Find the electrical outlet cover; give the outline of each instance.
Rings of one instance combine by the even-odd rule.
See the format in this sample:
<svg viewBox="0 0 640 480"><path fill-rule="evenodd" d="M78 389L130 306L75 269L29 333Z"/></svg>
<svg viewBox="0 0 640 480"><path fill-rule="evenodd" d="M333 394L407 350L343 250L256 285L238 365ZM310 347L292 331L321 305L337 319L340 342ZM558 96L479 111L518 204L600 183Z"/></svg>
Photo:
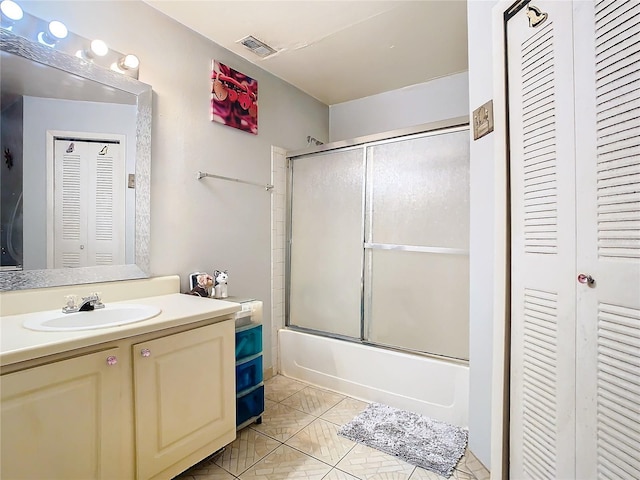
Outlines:
<svg viewBox="0 0 640 480"><path fill-rule="evenodd" d="M478 139L494 130L493 101L491 100L473 111L473 124L474 140Z"/></svg>

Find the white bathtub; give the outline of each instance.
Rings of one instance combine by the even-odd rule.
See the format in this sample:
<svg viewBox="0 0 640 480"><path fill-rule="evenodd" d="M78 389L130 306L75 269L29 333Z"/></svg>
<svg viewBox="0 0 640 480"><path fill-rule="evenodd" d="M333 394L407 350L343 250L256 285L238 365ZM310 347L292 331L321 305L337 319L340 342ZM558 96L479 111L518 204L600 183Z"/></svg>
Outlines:
<svg viewBox="0 0 640 480"><path fill-rule="evenodd" d="M465 365L337 340L290 330L284 329L279 331L280 367L283 375L370 402L377 402L404 409L463 427L468 427L469 368Z"/></svg>

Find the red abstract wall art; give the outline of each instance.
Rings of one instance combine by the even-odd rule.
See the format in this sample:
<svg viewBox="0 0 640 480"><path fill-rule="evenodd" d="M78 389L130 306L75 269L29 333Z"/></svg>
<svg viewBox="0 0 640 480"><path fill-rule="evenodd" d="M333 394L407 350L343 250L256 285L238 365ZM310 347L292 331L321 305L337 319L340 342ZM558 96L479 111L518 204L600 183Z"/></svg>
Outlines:
<svg viewBox="0 0 640 480"><path fill-rule="evenodd" d="M211 89L211 105L212 121L233 127L257 135L258 131L258 82L251 78L215 60L212 60Z"/></svg>

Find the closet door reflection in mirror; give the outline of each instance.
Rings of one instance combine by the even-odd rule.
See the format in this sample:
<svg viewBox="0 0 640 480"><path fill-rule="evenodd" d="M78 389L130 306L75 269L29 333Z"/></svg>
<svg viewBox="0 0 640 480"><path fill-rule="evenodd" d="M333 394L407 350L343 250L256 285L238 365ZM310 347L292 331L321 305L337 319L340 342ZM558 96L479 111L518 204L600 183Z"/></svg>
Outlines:
<svg viewBox="0 0 640 480"><path fill-rule="evenodd" d="M50 135L51 141L47 144L48 156L52 155L53 182L47 186L52 189L48 196L53 198L53 206L47 219L48 232L47 237L48 266L55 268L118 265L125 263L125 219L127 215L125 207L125 172L123 156L125 138L119 135L103 136L89 135L84 139L77 135Z"/></svg>

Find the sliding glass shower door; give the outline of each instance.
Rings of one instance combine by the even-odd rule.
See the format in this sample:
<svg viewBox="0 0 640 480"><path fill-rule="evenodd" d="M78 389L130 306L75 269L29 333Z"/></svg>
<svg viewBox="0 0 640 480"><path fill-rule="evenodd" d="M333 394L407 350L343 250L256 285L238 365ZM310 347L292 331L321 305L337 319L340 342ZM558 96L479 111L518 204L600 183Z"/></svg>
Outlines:
<svg viewBox="0 0 640 480"><path fill-rule="evenodd" d="M365 339L373 343L459 358L468 358L468 309L469 143L468 130L413 138L369 147L367 152L368 168L368 214L369 225L366 244L367 292L365 299Z"/></svg>
<svg viewBox="0 0 640 480"><path fill-rule="evenodd" d="M468 270L469 194L469 134L466 126L369 143L359 146L291 158L291 198L289 303L288 324L326 334L348 337L368 343L468 360L468 328L469 280Z"/></svg>
<svg viewBox="0 0 640 480"><path fill-rule="evenodd" d="M294 320L295 326L341 336L360 338L363 258L362 250L364 161L361 149L307 156L296 159L292 166L292 173L290 229L291 235L289 273L290 285L289 294L289 318Z"/></svg>

